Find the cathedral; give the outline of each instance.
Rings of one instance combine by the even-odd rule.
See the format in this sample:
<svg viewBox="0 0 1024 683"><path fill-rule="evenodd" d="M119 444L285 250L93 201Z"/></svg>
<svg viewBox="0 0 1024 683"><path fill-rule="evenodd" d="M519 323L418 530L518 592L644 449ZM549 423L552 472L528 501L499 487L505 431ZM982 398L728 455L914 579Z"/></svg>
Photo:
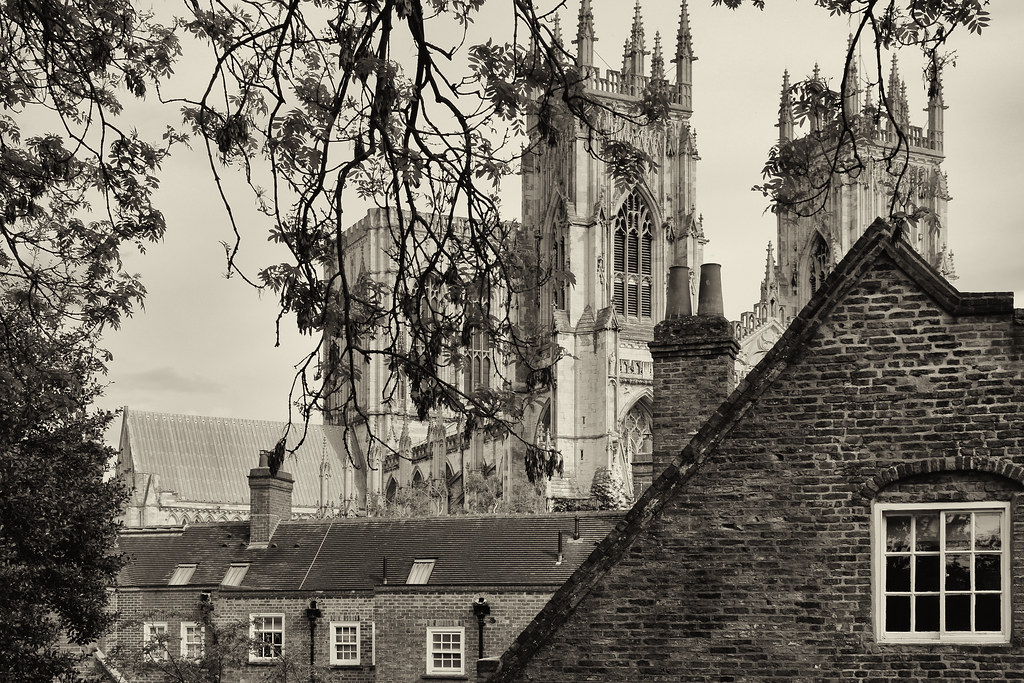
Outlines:
<svg viewBox="0 0 1024 683"><path fill-rule="evenodd" d="M717 274L717 265L702 263L707 240L696 196L697 141L691 126L694 52L686 0L682 1L674 51L667 56L659 33L648 46L638 0L619 70L599 68L594 61L595 23L590 0L582 0L574 44L587 95L607 108L595 131L603 141L629 140L655 161L640 181L629 185L615 179L607 163L592 153L592 130L578 123L562 130L555 144L531 144L522 167L522 227L557 267L574 274L574 287L552 282L519 303L520 312L551 332L550 351L560 357L540 384L520 426L522 441L561 453L563 470L545 483L548 500L586 499L597 476L613 479L628 497L637 496L652 479L652 357L648 348L655 324L665 317L667 283L671 266L689 279L690 299L696 299L698 273ZM904 130L905 172L895 206L922 219L906 222L905 239L947 278L953 275L951 256L946 247L946 178L941 168L943 101L940 87L930 95L927 128L910 125L905 86L894 61L886 88L895 121L880 115L854 65L844 79L843 110L857 134L864 166L855 172L837 172L822 206L811 212L779 208L776 249L769 245L760 300L732 326L740 346L739 377L756 364L872 220L890 213L894 184L886 159ZM415 484L436 485L441 506L452 510L462 504L466 477L475 472L496 477L506 492L523 476L523 451L517 439L463 438L457 419L440 415L418 421L402 384L382 360L373 360L356 382L363 415L348 425L341 486L348 514L371 514L375 502L393 498L399 488ZM394 282L395 268L387 256L393 243L388 211L375 210L344 232L346 261L340 266L352 277L366 275L383 282ZM482 337L473 339L464 370L449 368L447 380L470 389L516 375ZM809 130L798 134L789 74L784 75L778 125L780 145L821 133L830 121L803 115ZM631 111L653 84L668 95L668 116L661 126L647 126L611 114ZM327 423L344 424L340 395L328 402ZM527 129L536 142L536 120L528 116ZM813 80L827 87L815 68Z"/></svg>
<svg viewBox="0 0 1024 683"><path fill-rule="evenodd" d="M884 88L892 119L872 100L875 89L860 76L855 60L845 73L841 115L855 135L860 164L851 169L826 169L830 176L829 191L818 200L777 206L777 253L769 243L759 302L735 324L736 337L741 341L741 375L756 364L802 307L812 298L825 278L877 216L902 215L909 218L902 223L903 238L948 280L956 280L952 254L947 245L947 179L942 167L944 106L941 83L937 77L927 101L927 126L914 125L910 119L906 82L901 78L895 55ZM783 76L778 125L780 148L795 143L830 139L829 126L834 130L838 119L806 114L802 135L796 122L793 88L787 71ZM823 91L829 88L816 67L807 83ZM899 193L894 193L895 179L901 176Z"/></svg>

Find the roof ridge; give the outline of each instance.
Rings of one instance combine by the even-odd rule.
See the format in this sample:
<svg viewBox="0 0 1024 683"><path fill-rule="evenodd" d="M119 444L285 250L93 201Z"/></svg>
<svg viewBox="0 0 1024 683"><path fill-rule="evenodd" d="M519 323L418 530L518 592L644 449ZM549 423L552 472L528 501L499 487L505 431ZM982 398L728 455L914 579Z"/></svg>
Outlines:
<svg viewBox="0 0 1024 683"><path fill-rule="evenodd" d="M175 418L205 420L210 421L256 423L277 425L300 424L300 422L285 420L273 420L257 418L219 416L185 413L178 413L133 409L129 406L124 406L124 412L126 416L162 418ZM309 422L307 426L319 428L335 427L336 425Z"/></svg>

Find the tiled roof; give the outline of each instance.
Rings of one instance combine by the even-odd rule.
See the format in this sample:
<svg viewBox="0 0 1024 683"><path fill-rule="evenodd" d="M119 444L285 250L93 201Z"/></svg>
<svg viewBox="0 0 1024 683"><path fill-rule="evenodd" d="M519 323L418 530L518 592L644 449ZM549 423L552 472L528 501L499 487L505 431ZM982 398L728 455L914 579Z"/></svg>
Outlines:
<svg viewBox="0 0 1024 683"><path fill-rule="evenodd" d="M125 410L122 428L121 447L128 445L135 471L160 475L162 489L176 492L178 501L230 504L249 504L249 491L246 474L258 464L260 450L272 449L285 431L286 423L281 422L223 418ZM282 468L291 473L295 481L293 500L295 507L316 507L320 500L320 462L325 456L333 475L325 478L325 503L339 505L341 496L341 470L345 456L341 428L310 424L304 441L295 454L287 457ZM288 446L293 448L301 436L303 426L299 422L289 431Z"/></svg>
<svg viewBox="0 0 1024 683"><path fill-rule="evenodd" d="M893 228L879 218L864 233L830 275L772 348L713 414L625 516L620 524L603 539L571 578L557 590L540 613L519 635L502 657L497 671L486 680L498 682L513 680L542 645L546 643L607 572L627 554L634 541L657 520L662 509L714 455L718 446L762 393L778 378L782 369L801 354L808 339L817 332L823 320L876 262L885 256L891 259L941 306L954 315L991 314L1014 314L1012 293L960 293L910 246L893 237Z"/></svg>
<svg viewBox="0 0 1024 683"><path fill-rule="evenodd" d="M622 513L589 513L579 516L580 539L572 540L576 516L569 514L536 515L515 517L466 516L400 520L369 518L285 522L279 525L268 548L247 550L248 522L191 525L178 530L144 530L124 532L119 539L119 549L128 555L130 562L118 578L120 587L166 586L179 562L197 564L189 586L218 586L231 563L251 563L240 588L254 590L303 590L318 591L367 590L383 583L382 570L387 563L387 584L404 586L414 559L436 559L427 585L556 585L564 582L621 518ZM563 559L557 563L559 530L563 537Z"/></svg>

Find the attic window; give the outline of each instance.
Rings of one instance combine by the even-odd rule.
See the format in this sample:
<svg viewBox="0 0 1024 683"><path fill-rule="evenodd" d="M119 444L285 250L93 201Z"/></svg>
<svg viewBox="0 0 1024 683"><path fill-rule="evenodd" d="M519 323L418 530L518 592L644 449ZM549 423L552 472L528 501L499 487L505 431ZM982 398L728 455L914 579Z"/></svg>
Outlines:
<svg viewBox="0 0 1024 683"><path fill-rule="evenodd" d="M220 585L229 586L240 586L246 574L249 567L249 563L232 563L226 573Z"/></svg>
<svg viewBox="0 0 1024 683"><path fill-rule="evenodd" d="M436 560L432 559L415 559L409 573L406 584L427 584L435 564Z"/></svg>
<svg viewBox="0 0 1024 683"><path fill-rule="evenodd" d="M185 585L189 583L198 565L193 563L191 564L178 564L168 582L168 585Z"/></svg>

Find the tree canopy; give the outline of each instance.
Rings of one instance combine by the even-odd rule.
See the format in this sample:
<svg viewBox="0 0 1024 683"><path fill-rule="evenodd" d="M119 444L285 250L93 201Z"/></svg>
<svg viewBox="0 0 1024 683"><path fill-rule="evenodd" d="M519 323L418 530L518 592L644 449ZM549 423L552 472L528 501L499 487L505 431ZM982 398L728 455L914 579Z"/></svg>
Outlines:
<svg viewBox="0 0 1024 683"><path fill-rule="evenodd" d="M445 369L463 367L472 335L484 329L500 354L543 372L558 354L538 355L542 333L514 312L514 297L551 279L571 281L502 210L498 192L501 180L517 172L525 144L544 146L582 129L624 183L643 171L651 159L629 143L602 144L598 122L611 115L656 125L665 104L655 86L630 110L611 110L585 93L583 75L562 42L554 17L564 2L540 8L529 0L321 0L310 4L286 0L186 0L160 19L125 0L13 0L0 7L3 110L0 114L0 355L2 435L0 567L7 582L0 622L6 648L0 666L20 680L49 680L69 663L55 648L61 631L80 643L94 637L104 625L102 589L120 566L113 545L120 489L101 480L108 451L100 447L101 431L111 416L90 410L106 360L97 335L141 307L146 289L123 265L124 249L144 250L168 228L154 197L166 155L185 142L204 147L233 225L239 201L223 188L228 173L245 179L273 240L285 246L290 258L249 275L235 261L244 230L226 247L229 269L279 298L281 321L293 319L315 346L298 368L292 396L302 420L325 408L356 416L363 410L353 386L367 358L382 355L396 378L405 377L420 416L443 410L463 415L466 428L506 429L521 412L530 387L520 376L481 390L454 383ZM933 88L947 59L943 46L954 31L980 32L988 23L987 2L935 0L815 0L827 13L851 17L855 30L846 54L848 63L861 45L876 55L879 113L897 123L882 76L882 51L906 46L924 49ZM385 284L345 272L341 231L355 219L346 209L354 196L390 210L397 280ZM147 140L124 121L124 101L141 98L162 102L182 113L181 125L168 127L157 140ZM181 98L162 95L185 45L205 47L211 59L208 75ZM501 32L479 39L473 28L485 6L499 5ZM840 138L848 132L841 96L822 91L818 104L832 109ZM523 122L528 111L537 127L529 138ZM712 0L733 9L745 0ZM327 405L327 396L342 396L341 405Z"/></svg>

